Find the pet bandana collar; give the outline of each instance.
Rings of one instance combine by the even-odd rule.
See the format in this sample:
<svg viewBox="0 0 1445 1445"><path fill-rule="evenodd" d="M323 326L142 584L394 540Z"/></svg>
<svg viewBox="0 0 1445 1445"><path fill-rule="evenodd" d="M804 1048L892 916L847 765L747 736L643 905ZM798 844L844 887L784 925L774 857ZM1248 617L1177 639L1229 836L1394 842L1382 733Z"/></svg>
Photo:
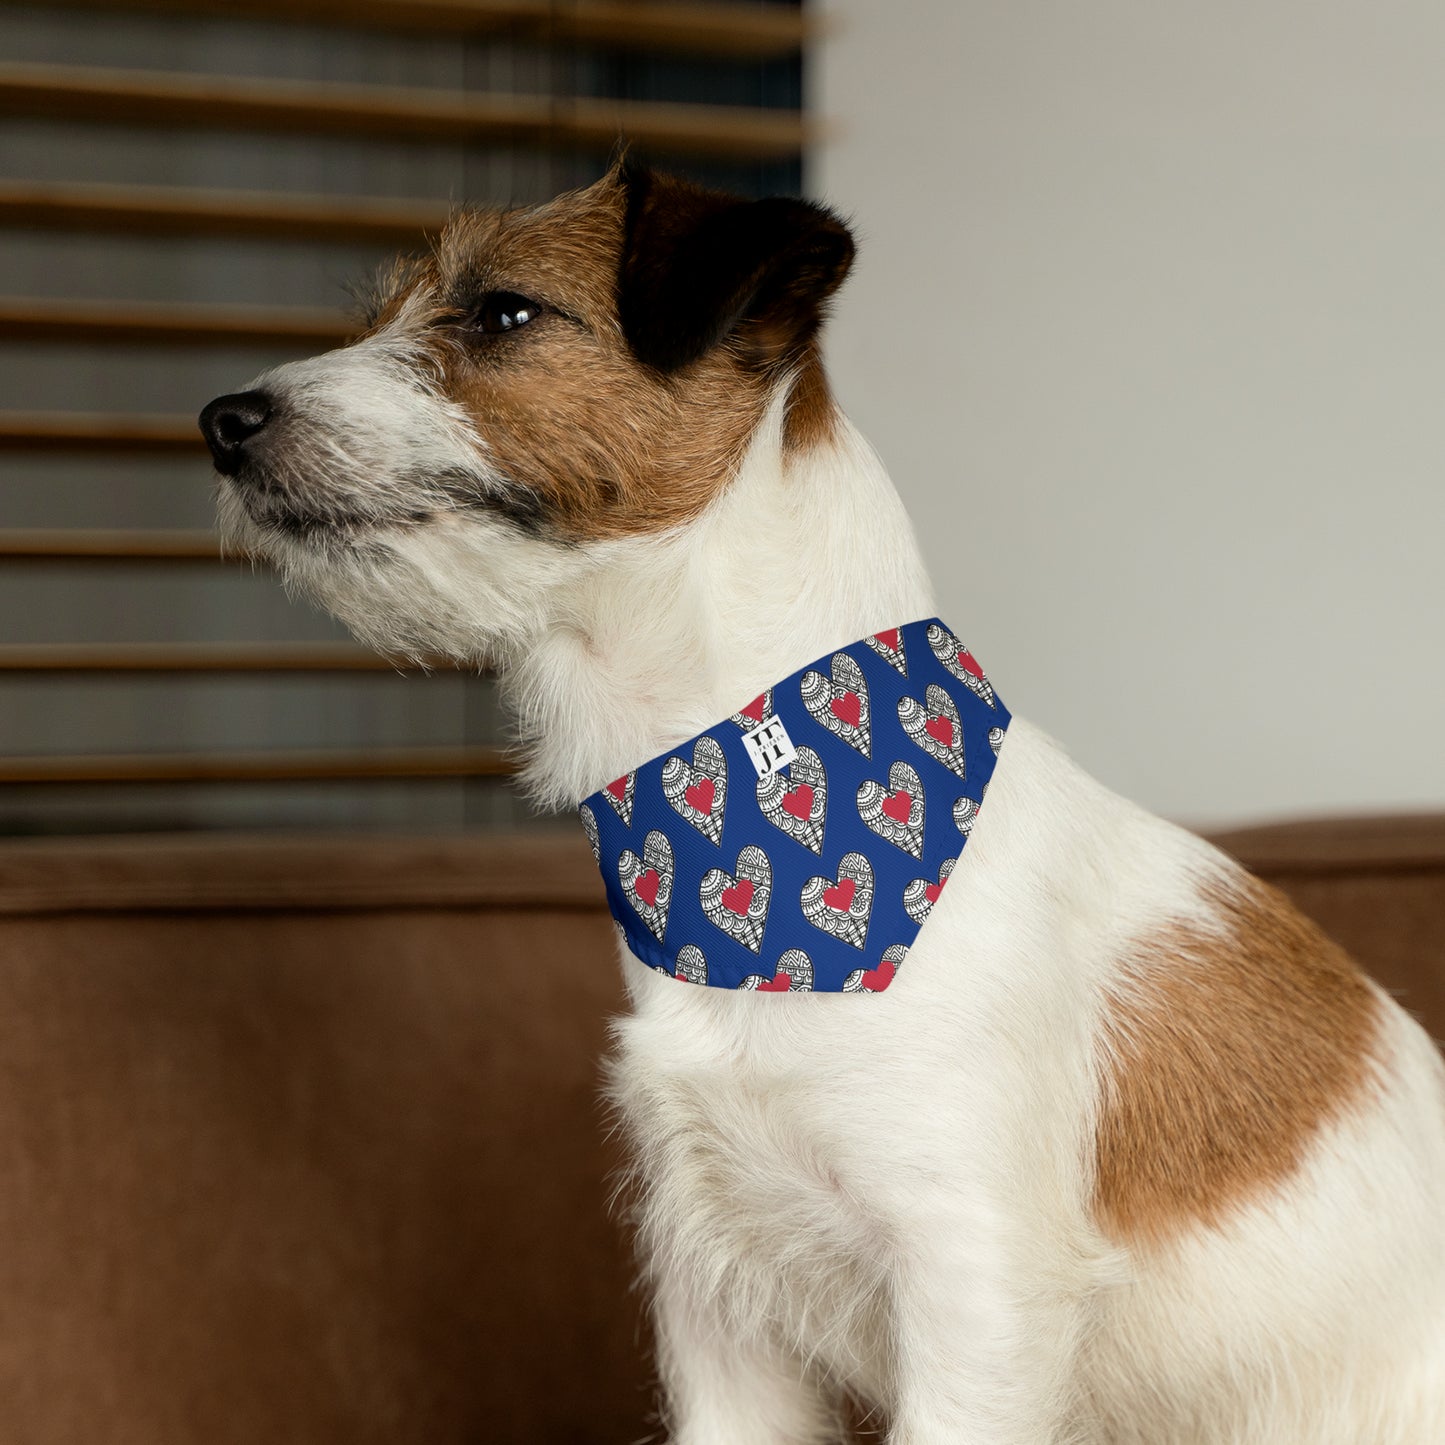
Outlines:
<svg viewBox="0 0 1445 1445"><path fill-rule="evenodd" d="M633 953L650 966L682 981L730 989L874 993L888 987L956 863L974 824L1010 718L972 654L935 618L869 636L789 676L727 720L592 794L578 809L615 916Z"/></svg>

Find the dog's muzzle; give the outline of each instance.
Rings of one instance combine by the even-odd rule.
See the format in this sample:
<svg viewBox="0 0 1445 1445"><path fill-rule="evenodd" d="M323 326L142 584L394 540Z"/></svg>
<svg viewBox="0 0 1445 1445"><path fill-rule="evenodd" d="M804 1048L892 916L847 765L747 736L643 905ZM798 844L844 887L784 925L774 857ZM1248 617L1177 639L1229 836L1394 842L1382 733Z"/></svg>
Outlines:
<svg viewBox="0 0 1445 1445"><path fill-rule="evenodd" d="M200 413L199 425L213 458L216 470L224 476L232 477L238 474L247 461L247 445L265 429L273 414L274 406L272 398L263 391L249 391L243 393L224 395L210 402Z"/></svg>

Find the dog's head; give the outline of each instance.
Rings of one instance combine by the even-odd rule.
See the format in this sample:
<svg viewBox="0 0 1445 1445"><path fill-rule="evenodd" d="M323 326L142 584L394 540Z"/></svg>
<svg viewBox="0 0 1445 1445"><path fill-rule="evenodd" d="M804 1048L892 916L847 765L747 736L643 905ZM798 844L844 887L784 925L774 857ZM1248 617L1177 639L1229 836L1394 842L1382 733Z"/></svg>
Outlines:
<svg viewBox="0 0 1445 1445"><path fill-rule="evenodd" d="M504 648L526 627L529 594L579 565L578 553L677 528L697 516L725 488L781 385L789 387L787 433L795 446L814 442L829 429L831 409L814 348L826 301L846 274L854 250L846 226L822 207L790 199L744 201L623 163L589 189L525 210L460 212L429 256L397 265L380 288L364 335L335 352L267 372L242 393L218 398L200 416L221 479L220 511L230 541L269 558L372 642L396 650L482 656Z"/></svg>

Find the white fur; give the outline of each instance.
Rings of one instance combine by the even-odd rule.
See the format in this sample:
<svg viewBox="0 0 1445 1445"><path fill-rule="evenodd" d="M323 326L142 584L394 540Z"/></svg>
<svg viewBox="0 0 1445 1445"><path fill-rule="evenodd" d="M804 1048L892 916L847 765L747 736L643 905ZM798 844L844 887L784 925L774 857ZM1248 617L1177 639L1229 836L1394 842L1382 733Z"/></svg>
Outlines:
<svg viewBox="0 0 1445 1445"><path fill-rule="evenodd" d="M617 1024L612 1091L636 1150L644 1256L655 1291L662 1372L675 1445L799 1445L833 1439L843 1389L878 1404L895 1445L1424 1445L1445 1440L1445 1072L1424 1034L1387 1000L1380 1095L1323 1133L1289 1186L1155 1254L1110 1244L1090 1215L1102 1003L1132 939L1173 918L1210 919L1201 889L1233 868L1208 845L1107 793L1027 723L1015 720L973 838L893 988L878 996L736 994L682 985L624 958L632 1012ZM831 444L785 460L780 393L731 486L702 517L671 535L564 548L469 512L380 535L359 554L257 534L233 508L231 522L373 643L496 661L521 727L533 789L565 805L711 724L802 664L872 632L933 613L932 597L907 519L876 456L846 423ZM332 358L275 374L270 385L339 405L352 376ZM422 387L403 394L410 436L453 438L440 402ZM370 389L365 405L389 426L389 402Z"/></svg>

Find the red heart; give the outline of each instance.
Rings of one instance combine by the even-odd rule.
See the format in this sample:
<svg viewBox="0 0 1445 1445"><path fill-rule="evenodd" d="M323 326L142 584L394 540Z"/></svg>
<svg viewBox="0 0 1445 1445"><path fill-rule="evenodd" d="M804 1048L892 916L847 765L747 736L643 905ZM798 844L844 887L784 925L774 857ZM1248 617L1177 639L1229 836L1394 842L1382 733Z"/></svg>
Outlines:
<svg viewBox="0 0 1445 1445"><path fill-rule="evenodd" d="M830 908L845 913L850 909L856 890L856 880L847 878L823 892L823 902Z"/></svg>
<svg viewBox="0 0 1445 1445"><path fill-rule="evenodd" d="M929 718L925 724L925 731L946 747L953 747L954 731L952 721L948 717L940 715L935 717Z"/></svg>
<svg viewBox="0 0 1445 1445"><path fill-rule="evenodd" d="M936 902L942 891L942 883L925 884L925 896L930 905Z"/></svg>
<svg viewBox="0 0 1445 1445"><path fill-rule="evenodd" d="M712 778L704 777L685 790L685 799L695 810L710 816L715 798L715 786Z"/></svg>
<svg viewBox="0 0 1445 1445"><path fill-rule="evenodd" d="M650 907L655 906L661 880L655 869L648 869L637 878L634 887L634 892Z"/></svg>
<svg viewBox="0 0 1445 1445"><path fill-rule="evenodd" d="M776 992L789 991L791 987L791 976L780 970L771 981L762 981L758 986L758 991Z"/></svg>
<svg viewBox="0 0 1445 1445"><path fill-rule="evenodd" d="M746 916L754 894L754 885L751 880L741 879L732 887L724 890L720 900L725 908L740 916Z"/></svg>
<svg viewBox="0 0 1445 1445"><path fill-rule="evenodd" d="M907 823L910 814L912 797L905 789L900 791L885 799L882 805L882 810L885 815L900 823Z"/></svg>
<svg viewBox="0 0 1445 1445"><path fill-rule="evenodd" d="M755 722L761 721L764 713L766 693L757 698L746 707L742 709L739 715L749 718Z"/></svg>
<svg viewBox="0 0 1445 1445"><path fill-rule="evenodd" d="M974 658L971 653L966 650L960 650L957 655L958 664L981 681L984 676L983 670Z"/></svg>
<svg viewBox="0 0 1445 1445"><path fill-rule="evenodd" d="M899 630L895 628L883 632L875 633L874 637L890 649L896 652L899 646Z"/></svg>
<svg viewBox="0 0 1445 1445"><path fill-rule="evenodd" d="M607 791L620 802L625 798L627 790L627 775L607 785Z"/></svg>
<svg viewBox="0 0 1445 1445"><path fill-rule="evenodd" d="M806 821L810 818L814 797L814 790L809 784L803 783L785 794L781 805L784 811L798 819Z"/></svg>
<svg viewBox="0 0 1445 1445"><path fill-rule="evenodd" d="M874 992L884 991L896 974L896 966L893 962L885 960L879 964L877 968L863 971L861 982L863 987Z"/></svg>
<svg viewBox="0 0 1445 1445"><path fill-rule="evenodd" d="M845 691L840 697L836 697L830 704L833 714L855 728L859 726L861 717L861 705L858 695L850 691Z"/></svg>

